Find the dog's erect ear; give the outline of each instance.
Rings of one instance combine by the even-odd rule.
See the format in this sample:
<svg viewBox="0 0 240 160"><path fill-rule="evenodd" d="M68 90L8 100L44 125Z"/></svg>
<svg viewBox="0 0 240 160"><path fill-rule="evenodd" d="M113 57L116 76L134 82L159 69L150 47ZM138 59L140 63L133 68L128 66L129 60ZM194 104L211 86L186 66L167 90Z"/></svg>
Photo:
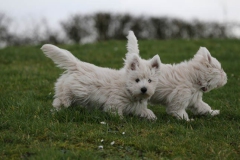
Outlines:
<svg viewBox="0 0 240 160"><path fill-rule="evenodd" d="M159 55L155 55L150 61L150 63L151 67L156 69L160 69L160 65L161 63Z"/></svg>
<svg viewBox="0 0 240 160"><path fill-rule="evenodd" d="M209 51L205 48L207 52L206 55L207 53L207 59L210 64L211 62L211 55Z"/></svg>
<svg viewBox="0 0 240 160"><path fill-rule="evenodd" d="M127 60L127 65L128 69L132 70L136 70L139 66L139 64L140 60L138 55L136 54L132 54L128 55L127 59L126 62Z"/></svg>
<svg viewBox="0 0 240 160"><path fill-rule="evenodd" d="M202 55L210 64L211 62L211 55L209 51L208 51L206 47L200 47L197 53L197 54Z"/></svg>

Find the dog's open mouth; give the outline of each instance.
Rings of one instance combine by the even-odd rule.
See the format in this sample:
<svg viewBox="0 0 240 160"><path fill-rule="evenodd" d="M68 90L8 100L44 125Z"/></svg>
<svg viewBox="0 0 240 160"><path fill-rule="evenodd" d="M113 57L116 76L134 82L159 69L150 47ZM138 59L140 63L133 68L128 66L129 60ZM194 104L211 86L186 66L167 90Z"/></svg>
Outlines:
<svg viewBox="0 0 240 160"><path fill-rule="evenodd" d="M205 92L207 91L207 88L206 87L202 87L201 90Z"/></svg>
<svg viewBox="0 0 240 160"><path fill-rule="evenodd" d="M150 96L146 93L140 93L139 96L143 98L148 98Z"/></svg>

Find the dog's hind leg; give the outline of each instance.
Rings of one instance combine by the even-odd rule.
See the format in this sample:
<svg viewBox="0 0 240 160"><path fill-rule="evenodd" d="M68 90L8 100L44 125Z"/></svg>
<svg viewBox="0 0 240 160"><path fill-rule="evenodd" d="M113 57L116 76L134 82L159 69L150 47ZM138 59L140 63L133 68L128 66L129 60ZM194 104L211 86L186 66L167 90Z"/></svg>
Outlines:
<svg viewBox="0 0 240 160"><path fill-rule="evenodd" d="M61 109L61 102L59 98L55 98L52 104L53 106L57 111Z"/></svg>
<svg viewBox="0 0 240 160"><path fill-rule="evenodd" d="M186 111L186 109L189 104L189 102L187 98L182 98L184 99L175 99L175 101L172 101L171 104L167 105L166 110L166 112L170 115L172 115L178 119L182 119L188 121L190 121L189 117ZM180 97L182 96L177 96Z"/></svg>
<svg viewBox="0 0 240 160"><path fill-rule="evenodd" d="M169 115L172 115L178 119L183 119L187 121L191 121L190 120L186 111L184 110L186 109L181 109L183 110L173 111L166 110Z"/></svg>
<svg viewBox="0 0 240 160"><path fill-rule="evenodd" d="M61 98L55 98L52 104L53 106L57 111L60 110L62 105L66 108L70 106L72 102L70 98L71 97L66 96L65 97L60 99Z"/></svg>
<svg viewBox="0 0 240 160"><path fill-rule="evenodd" d="M68 85L66 85L66 83L67 79L66 81L68 75L64 74L66 75L62 75L55 84L55 94L54 98L55 98L52 104L53 106L56 110L60 110L62 105L63 106L66 108L70 106L72 102L72 94L71 90L70 90Z"/></svg>

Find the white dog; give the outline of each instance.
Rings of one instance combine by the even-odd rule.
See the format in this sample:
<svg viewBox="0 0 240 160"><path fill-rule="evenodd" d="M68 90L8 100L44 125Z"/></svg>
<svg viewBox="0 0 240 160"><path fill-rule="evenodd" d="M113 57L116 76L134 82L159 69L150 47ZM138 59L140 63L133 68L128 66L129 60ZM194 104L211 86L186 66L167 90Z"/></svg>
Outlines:
<svg viewBox="0 0 240 160"><path fill-rule="evenodd" d="M211 56L208 50L204 47L200 47L194 58L189 61L185 61L179 64L161 64L161 67L158 85L154 94L149 101L153 104L161 104L166 106L166 110L168 114L174 115L175 117L189 121L189 118L186 109L190 110L196 115L210 114L212 116L220 114L220 110L212 110L210 106L202 100L203 93L208 92L214 88L218 88L224 86L227 82L227 78L226 74L221 67L221 64L215 58ZM128 37L128 46L132 46L128 51L127 55L134 53L139 54L138 43L134 33L130 30Z"/></svg>
<svg viewBox="0 0 240 160"><path fill-rule="evenodd" d="M63 106L66 107L75 104L81 105L87 108L98 108L103 110L103 111L116 113L120 116L127 114L131 114L150 119L156 119L156 117L152 111L147 108L147 102L154 93L157 85L160 68L160 59L158 55L154 56L150 61L143 60L136 54L133 53L128 55L125 61L125 68L121 70L116 70L107 68L103 68L81 61L72 55L69 51L61 49L53 45L45 44L41 48L45 55L50 58L61 68L66 69L62 76L58 79L55 85L55 94L53 104L54 108L58 110Z"/></svg>

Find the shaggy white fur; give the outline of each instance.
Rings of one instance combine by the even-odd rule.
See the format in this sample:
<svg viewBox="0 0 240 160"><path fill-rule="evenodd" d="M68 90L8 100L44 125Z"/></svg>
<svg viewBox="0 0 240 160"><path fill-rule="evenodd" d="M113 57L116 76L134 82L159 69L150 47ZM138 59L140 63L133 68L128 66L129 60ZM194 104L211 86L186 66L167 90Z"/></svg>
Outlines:
<svg viewBox="0 0 240 160"><path fill-rule="evenodd" d="M58 111L63 106L68 107L74 104L78 104L87 108L98 108L103 110L103 111L116 113L120 116L127 114L132 114L149 119L156 119L156 117L152 111L147 108L147 102L155 91L158 81L158 77L160 69L160 59L158 55L154 56L150 61L142 60L137 54L132 52L126 57L124 69L120 70L98 67L92 64L81 61L75 57L68 51L49 44L45 44L41 48L45 55L50 58L61 68L66 69L62 76L59 78L55 84L55 93L53 105Z"/></svg>
<svg viewBox="0 0 240 160"><path fill-rule="evenodd" d="M210 90L224 86L227 82L227 78L226 74L221 67L221 65L216 58L212 57L209 52L205 47L200 47L194 58L188 61L185 61L179 64L161 64L159 80L156 90L154 94L150 99L150 103L155 104L161 104L166 106L166 110L168 114L174 115L175 117L189 121L189 118L186 109L190 110L195 114L203 115L204 114L217 115L221 112L218 110L212 110L210 106L207 103L203 102L202 97L204 92L209 92ZM128 50L127 57L132 53L139 53L138 44L137 39L132 31L130 31L128 37L128 46Z"/></svg>

